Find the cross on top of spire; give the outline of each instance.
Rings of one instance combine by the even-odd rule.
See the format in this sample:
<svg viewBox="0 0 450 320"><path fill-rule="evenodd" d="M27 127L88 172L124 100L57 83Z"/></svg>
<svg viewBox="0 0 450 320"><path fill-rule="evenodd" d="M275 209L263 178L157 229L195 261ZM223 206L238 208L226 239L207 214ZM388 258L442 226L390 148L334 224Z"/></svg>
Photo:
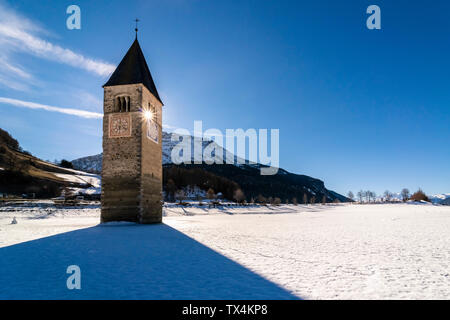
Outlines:
<svg viewBox="0 0 450 320"><path fill-rule="evenodd" d="M136 34L136 38L137 40L138 27L138 23L140 20L136 18L135 20L136 24L135 30Z"/></svg>

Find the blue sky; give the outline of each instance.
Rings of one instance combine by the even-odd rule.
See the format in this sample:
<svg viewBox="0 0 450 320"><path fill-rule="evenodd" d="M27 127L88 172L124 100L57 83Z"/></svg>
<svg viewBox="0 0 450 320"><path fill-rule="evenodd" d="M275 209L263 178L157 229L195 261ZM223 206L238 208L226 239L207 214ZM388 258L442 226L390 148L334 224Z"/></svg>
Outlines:
<svg viewBox="0 0 450 320"><path fill-rule="evenodd" d="M44 159L72 159L101 152L101 118L79 116L17 106L17 100L49 106L102 113L103 86L108 78L108 72L118 64L134 39L134 18L140 18L139 39L164 104L164 125L192 129L194 120L203 120L203 129L212 128L276 128L280 129L280 166L292 172L305 174L324 180L327 187L342 193L366 188L381 193L385 190L398 191L405 186L413 191L420 187L430 194L450 192L450 116L449 63L450 43L448 17L450 2L446 1L217 1L170 0L166 1L48 1L0 1L0 126L17 138L25 149ZM68 30L66 8L72 4L81 6L82 30ZM366 8L374 3L381 8L381 30L368 30Z"/></svg>

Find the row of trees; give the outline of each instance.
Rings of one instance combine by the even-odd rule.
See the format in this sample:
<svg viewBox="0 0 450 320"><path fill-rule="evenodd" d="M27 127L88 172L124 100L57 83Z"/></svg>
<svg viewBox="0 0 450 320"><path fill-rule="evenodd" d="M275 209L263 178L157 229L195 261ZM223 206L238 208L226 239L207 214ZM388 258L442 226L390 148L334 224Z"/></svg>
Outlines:
<svg viewBox="0 0 450 320"><path fill-rule="evenodd" d="M265 197L260 194L255 198L251 198L249 203L256 203L264 205L268 204L275 205L280 205L283 201L278 197ZM315 196L311 196L309 199L306 193L305 195L304 193L303 198L301 203L304 204L311 204L318 203L318 202ZM298 199L294 196L291 200L287 199L283 200L285 204L291 204L298 205L299 203ZM327 201L327 197L323 195L321 203L325 204Z"/></svg>
<svg viewBox="0 0 450 320"><path fill-rule="evenodd" d="M21 148L17 140L12 137L8 132L0 128L0 144L4 144L5 145L9 148L17 151L21 151Z"/></svg>
<svg viewBox="0 0 450 320"><path fill-rule="evenodd" d="M186 192L182 189L176 189L176 185L172 179L169 179L167 184L166 189L168 196L168 200L176 200L181 204L186 198ZM239 188L234 191L233 195L233 199L238 203L246 203L246 198L244 192ZM209 188L206 193L206 198L211 201L217 200L219 198L224 195L220 191L217 195L214 190L215 189ZM203 200L203 196L198 195L197 198L200 202ZM169 195L173 194L173 198Z"/></svg>
<svg viewBox="0 0 450 320"><path fill-rule="evenodd" d="M31 155L31 153L25 150L20 146L18 141L11 136L8 132L0 128L0 145L2 144L9 148L10 149L23 153L27 155ZM3 153L6 151L0 150L1 153Z"/></svg>
<svg viewBox="0 0 450 320"><path fill-rule="evenodd" d="M409 189L403 188L400 193L400 197L403 202L410 200L419 201L430 201L424 192L419 188L416 192L411 195ZM360 190L356 196L356 200L360 202L360 203L364 202L368 202L368 203L377 201L377 196L375 192L367 190L367 191ZM394 194L387 189L379 199L382 202L390 202L396 199ZM355 197L352 191L348 191L347 197L352 200L355 200Z"/></svg>
<svg viewBox="0 0 450 320"><path fill-rule="evenodd" d="M274 205L280 205L283 201L278 197L265 197L260 194L255 198L253 197L247 202L246 197L242 189L238 188L233 192L233 198L228 200L233 200L238 203L244 204L249 203L249 204ZM166 186L166 193L168 201L178 201L181 205L187 197L186 192L182 189L177 189L176 183L170 178ZM302 204L313 204L318 202L315 196L308 198L307 194L303 194ZM218 196L212 188L209 188L206 194L206 198L212 201L217 200ZM295 196L291 200L285 199L284 203L297 205L300 203ZM320 202L323 204L327 203L327 198L324 194ZM201 203L204 197L197 196L197 200ZM338 200L334 200L335 203L339 202ZM173 197L171 196L173 193Z"/></svg>
<svg viewBox="0 0 450 320"><path fill-rule="evenodd" d="M356 197L359 202L367 202L371 202L376 200L376 193L373 191L368 190L366 191L361 190L357 193ZM348 198L354 201L355 200L355 196L352 191L349 191L347 195Z"/></svg>
<svg viewBox="0 0 450 320"><path fill-rule="evenodd" d="M295 198L286 198L278 196L264 196L260 193L254 194L252 188L247 185L241 186L232 180L200 168L189 168L177 166L169 166L164 167L163 184L166 196L166 200L171 201L182 201L187 197L186 192L190 186L196 186L202 190L207 190L206 198L209 198L209 194L221 193L223 198L240 203L246 202L248 203L271 204L275 205L283 203L289 203L296 204L301 203L305 204L322 203L330 202L330 198L323 194L318 194L314 195L303 193L301 199Z"/></svg>
<svg viewBox="0 0 450 320"><path fill-rule="evenodd" d="M221 193L226 199L233 200L236 192L240 188L238 184L231 180L198 168L185 168L174 166L169 167L164 167L163 180L163 185L166 192L167 198L169 201L173 201L177 192L186 188L189 186L197 186L203 190L207 190L212 189L214 192Z"/></svg>
<svg viewBox="0 0 450 320"><path fill-rule="evenodd" d="M312 196L310 197L305 193L302 198L300 202L299 201L296 197L294 197L290 200L285 198L284 203L287 204L292 204L297 205L301 202L303 204L311 204L320 203L324 204L328 202L329 198L325 195L324 195L320 198L316 198L316 196ZM251 198L250 203L269 204L277 205L282 203L282 200L278 197L270 197L266 198L260 194L255 198ZM336 199L332 202L337 203L340 201Z"/></svg>

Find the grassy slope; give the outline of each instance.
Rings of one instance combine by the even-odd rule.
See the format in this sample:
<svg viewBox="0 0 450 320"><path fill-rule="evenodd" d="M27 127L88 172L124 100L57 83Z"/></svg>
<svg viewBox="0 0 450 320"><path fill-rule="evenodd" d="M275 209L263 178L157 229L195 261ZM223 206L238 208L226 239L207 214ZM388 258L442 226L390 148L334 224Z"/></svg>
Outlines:
<svg viewBox="0 0 450 320"><path fill-rule="evenodd" d="M39 197L49 197L59 195L61 188L69 186L80 187L80 184L68 182L62 178L55 175L55 173L70 174L74 174L70 170L62 168L33 156L10 148L4 144L0 144L0 168L4 168L0 172L0 193L14 194L19 195L25 193L34 193Z"/></svg>

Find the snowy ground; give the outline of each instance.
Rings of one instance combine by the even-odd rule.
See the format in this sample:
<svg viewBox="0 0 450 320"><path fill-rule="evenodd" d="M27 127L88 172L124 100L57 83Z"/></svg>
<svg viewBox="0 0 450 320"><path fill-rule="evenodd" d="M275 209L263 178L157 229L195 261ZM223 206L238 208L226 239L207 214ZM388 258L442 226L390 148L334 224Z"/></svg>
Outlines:
<svg viewBox="0 0 450 320"><path fill-rule="evenodd" d="M55 208L51 203L42 202L27 206L4 206L0 208L0 298L109 299L293 299L450 299L450 206L402 204L302 206L284 205L277 207L228 207L213 209L202 207L181 208L175 205L166 205L164 224L147 226L119 223L98 226L100 209L94 205L83 209ZM80 265L82 273L82 289L78 291L66 289L66 267L72 264ZM9 224L15 215L19 224Z"/></svg>

